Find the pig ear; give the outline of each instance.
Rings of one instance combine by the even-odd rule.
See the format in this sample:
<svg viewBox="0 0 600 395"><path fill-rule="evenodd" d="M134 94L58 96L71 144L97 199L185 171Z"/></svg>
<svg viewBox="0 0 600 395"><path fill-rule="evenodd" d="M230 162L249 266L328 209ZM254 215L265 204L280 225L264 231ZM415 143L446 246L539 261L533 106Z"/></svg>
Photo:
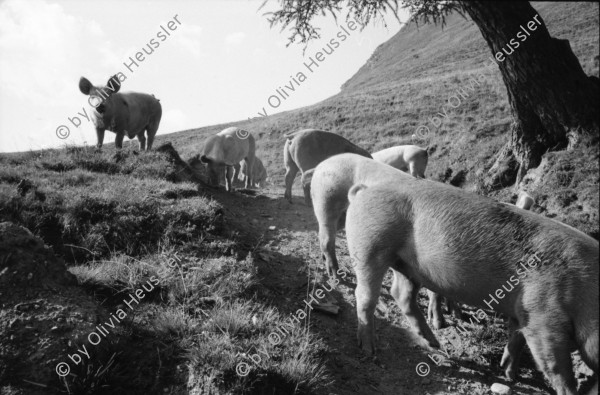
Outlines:
<svg viewBox="0 0 600 395"><path fill-rule="evenodd" d="M89 80L84 77L81 77L79 81L79 88L82 93L86 95L89 95L91 90L93 86Z"/></svg>
<svg viewBox="0 0 600 395"><path fill-rule="evenodd" d="M117 74L115 74L108 80L106 86L110 89L112 93L115 93L119 91L121 86L120 84L121 84Z"/></svg>

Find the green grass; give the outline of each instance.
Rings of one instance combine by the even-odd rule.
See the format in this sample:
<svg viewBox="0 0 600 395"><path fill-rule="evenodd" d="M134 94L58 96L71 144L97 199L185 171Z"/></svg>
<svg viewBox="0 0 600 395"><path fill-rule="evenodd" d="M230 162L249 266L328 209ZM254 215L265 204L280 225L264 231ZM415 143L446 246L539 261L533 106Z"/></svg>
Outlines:
<svg viewBox="0 0 600 395"><path fill-rule="evenodd" d="M147 393L162 387L185 388L187 372L191 382L217 393L255 393L275 389L285 392L310 393L327 385L327 375L319 358L325 346L301 326L293 330L283 344L273 348L268 341L268 335L275 327L283 325L284 317L255 296L260 281L253 256L243 241L236 239L237 232L227 227L223 218L223 208L199 185L189 182L174 183L181 168L169 155L157 152L140 154L126 150L116 154L110 148L101 153L84 147L63 149L0 157L0 221L11 221L26 227L40 237L67 261L79 284L97 299L106 319L152 279L157 283L129 315L95 351L93 361L74 368L74 375L55 384L66 393L105 393L106 388L129 393ZM267 346L272 357L245 377L236 374L236 365L244 361L240 353ZM86 344L84 336L74 343Z"/></svg>
<svg viewBox="0 0 600 395"><path fill-rule="evenodd" d="M22 224L42 237L68 260L78 261L101 258L120 252L131 255L138 255L157 251L163 247L201 237L207 232L218 232L222 227L221 208L215 201L199 194L197 186L189 183L175 184L167 181L174 168L162 154L135 155L129 152L122 153L119 158L111 158L108 153L84 152L84 149L70 149L65 151L45 151L35 158L25 154L21 160L11 159L12 166L3 166L0 170L0 206L4 208L0 215L0 219ZM20 180L27 180L28 188L18 188Z"/></svg>

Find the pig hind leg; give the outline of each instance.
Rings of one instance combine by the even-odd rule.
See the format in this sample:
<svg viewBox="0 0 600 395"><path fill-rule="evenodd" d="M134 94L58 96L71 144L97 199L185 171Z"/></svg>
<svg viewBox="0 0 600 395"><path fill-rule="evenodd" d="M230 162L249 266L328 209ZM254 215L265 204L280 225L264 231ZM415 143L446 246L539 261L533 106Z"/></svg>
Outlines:
<svg viewBox="0 0 600 395"><path fill-rule="evenodd" d="M154 122L156 123L152 123L146 128L147 138L147 146L146 150L151 150L159 125L159 122Z"/></svg>
<svg viewBox="0 0 600 395"><path fill-rule="evenodd" d="M338 227L337 226L340 217L342 217L344 212L343 207L338 207L324 203L320 199L316 202L314 211L319 224L319 241L323 259L329 276L331 278L337 278L338 263L335 248L336 235Z"/></svg>
<svg viewBox="0 0 600 395"><path fill-rule="evenodd" d="M357 309L358 327L357 334L358 344L367 354L375 354L374 325L374 313L380 294L383 279L387 270L387 265L381 263L373 264L372 259L365 263L358 262L355 269L357 285L355 291Z"/></svg>
<svg viewBox="0 0 600 395"><path fill-rule="evenodd" d="M233 175L234 169L233 171L233 166L225 166L225 173L226 191L230 192L231 190L232 192L232 183Z"/></svg>
<svg viewBox="0 0 600 395"><path fill-rule="evenodd" d="M459 303L450 299L446 298L446 302L448 313L452 315L456 320L463 320L462 310Z"/></svg>
<svg viewBox="0 0 600 395"><path fill-rule="evenodd" d="M433 325L435 329L440 329L445 327L446 325L444 317L442 313L442 309L441 304L443 298L439 295L433 292L428 290L429 301L428 310L428 319ZM462 320L462 313L461 309L457 303L445 297L448 313L451 314L457 320Z"/></svg>
<svg viewBox="0 0 600 395"><path fill-rule="evenodd" d="M311 184L309 183L303 184L305 183L302 184L305 201L306 206L311 207L312 207L311 190Z"/></svg>
<svg viewBox="0 0 600 395"><path fill-rule="evenodd" d="M508 318L508 323L509 339L503 354L500 365L505 371L506 378L510 380L515 380L517 377L519 360L523 349L525 345L525 339L522 333L518 329L518 321L512 318Z"/></svg>
<svg viewBox="0 0 600 395"><path fill-rule="evenodd" d="M595 334L593 334L586 339L581 351L582 358L587 365L596 373L598 373L598 331L595 331Z"/></svg>
<svg viewBox="0 0 600 395"><path fill-rule="evenodd" d="M522 331L536 363L549 380L558 395L573 395L577 393L570 352L572 348L572 340L568 330L571 326L569 322L558 322L556 316L568 316L566 312L558 311L556 315L551 316L547 315L543 316L531 314L529 318L529 323Z"/></svg>
<svg viewBox="0 0 600 395"><path fill-rule="evenodd" d="M115 145L117 149L122 149L123 142L124 138L124 133L122 132L117 132L115 139Z"/></svg>
<svg viewBox="0 0 600 395"><path fill-rule="evenodd" d="M246 171L244 183L245 183L245 188L249 189L250 188L252 187L253 177L252 170L254 166L255 157L253 156L249 156L245 159L246 167L247 171Z"/></svg>
<svg viewBox="0 0 600 395"><path fill-rule="evenodd" d="M245 181L247 176L248 175L243 173L242 172L242 176L240 178L241 166L238 162L238 164L233 165L234 172L233 177L233 181L234 183L240 180L245 183ZM247 169L246 172L247 173Z"/></svg>
<svg viewBox="0 0 600 395"><path fill-rule="evenodd" d="M288 144L286 144L284 154L284 163L286 171L285 176L285 191L284 195L285 199L287 199L289 203L292 203L292 195L291 193L294 180L299 170L298 166L296 164L293 160L288 150Z"/></svg>
<svg viewBox="0 0 600 395"><path fill-rule="evenodd" d="M583 340L581 345L579 348L581 355L582 359L585 363L594 373L596 382L594 384L592 389L587 392L588 395L594 394L598 394L598 364L599 342L598 330L596 325L596 329L591 331L591 333Z"/></svg>
<svg viewBox="0 0 600 395"><path fill-rule="evenodd" d="M428 319L432 324L435 329L441 329L445 327L445 321L442 313L441 300L441 296L437 294L432 291L428 290L429 303L428 308Z"/></svg>
<svg viewBox="0 0 600 395"><path fill-rule="evenodd" d="M144 131L143 131L137 135L139 146L140 151L146 150L146 138L144 135Z"/></svg>
<svg viewBox="0 0 600 395"><path fill-rule="evenodd" d="M412 327L414 332L424 341L426 345L432 348L439 348L440 344L429 327L417 304L417 297L420 285L410 280L399 272L393 269L394 275L393 283L390 291L395 300Z"/></svg>
<svg viewBox="0 0 600 395"><path fill-rule="evenodd" d="M105 129L101 128L96 128L97 138L97 148L100 149L102 148L105 133Z"/></svg>

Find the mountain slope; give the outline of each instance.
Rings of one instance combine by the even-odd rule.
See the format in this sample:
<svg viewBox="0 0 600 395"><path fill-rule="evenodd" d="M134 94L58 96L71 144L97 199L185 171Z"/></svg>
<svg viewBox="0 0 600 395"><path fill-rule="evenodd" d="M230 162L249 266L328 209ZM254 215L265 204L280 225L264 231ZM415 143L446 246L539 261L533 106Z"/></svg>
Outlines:
<svg viewBox="0 0 600 395"><path fill-rule="evenodd" d="M351 78L342 87L342 94L348 94L357 91L387 86L398 81L407 81L430 77L438 78L445 75L460 72L468 72L478 68L491 56L487 45L475 24L470 20L456 14L449 16L445 28L428 25L408 25L389 40L378 47L368 62ZM598 55L598 5L593 3L560 3L538 2L532 4L546 23L552 36L569 39L573 49L588 75L599 70L593 67L593 56Z"/></svg>

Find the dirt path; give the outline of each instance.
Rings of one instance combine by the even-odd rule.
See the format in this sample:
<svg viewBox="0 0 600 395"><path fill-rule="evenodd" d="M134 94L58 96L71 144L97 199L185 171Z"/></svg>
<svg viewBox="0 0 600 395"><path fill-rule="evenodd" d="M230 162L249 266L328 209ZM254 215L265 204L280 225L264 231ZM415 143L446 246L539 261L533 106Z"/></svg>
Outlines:
<svg viewBox="0 0 600 395"><path fill-rule="evenodd" d="M491 394L490 387L494 382L507 383L501 376L499 363L506 336L502 319L497 317L482 325L464 325L472 335L459 335L453 327L434 332L448 353L449 359L439 353L433 357L439 364L435 363L408 328L407 323L389 293L391 272L387 275L376 313L376 335L378 351L376 358L363 356L356 344L356 321L353 271L349 269L349 284L340 284L326 296L341 307L339 314L333 315L313 311L310 317L311 330L323 339L330 351L324 360L334 382L328 394ZM215 196L225 207L226 221L233 224L256 253L264 294L283 315L304 307L308 287L325 283L327 279L320 257L317 235L317 224L312 210L304 204L301 190L295 190L292 206L283 199L283 189L270 187L253 196L239 193ZM531 394L548 393L543 381L528 355L524 355L521 364L521 381L512 387L514 394ZM341 268L350 266L344 231L339 231L337 241L337 253ZM418 300L422 310L426 314L427 295L422 291ZM449 315L444 315L450 324L454 323Z"/></svg>

